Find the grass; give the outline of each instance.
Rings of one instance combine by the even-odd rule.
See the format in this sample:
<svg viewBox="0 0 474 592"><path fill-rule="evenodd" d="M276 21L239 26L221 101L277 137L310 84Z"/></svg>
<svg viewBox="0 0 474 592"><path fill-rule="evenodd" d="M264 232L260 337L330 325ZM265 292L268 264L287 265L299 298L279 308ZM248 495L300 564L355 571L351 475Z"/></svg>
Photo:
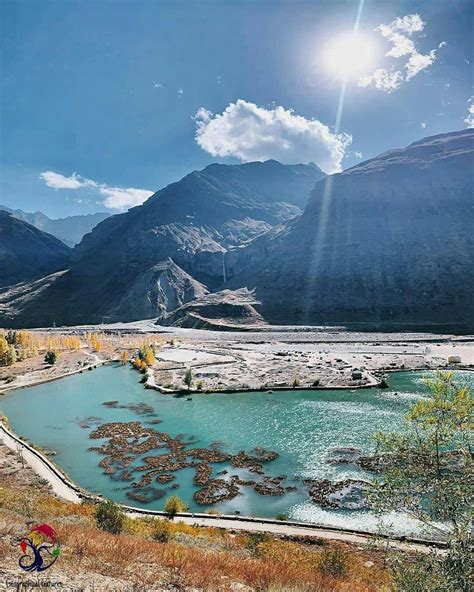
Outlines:
<svg viewBox="0 0 474 592"><path fill-rule="evenodd" d="M148 518L133 519L125 517L121 534L112 534L96 527L96 506L88 503L79 505L68 503L27 488L20 491L3 480L0 475L0 557L2 564L16 565L17 557L11 555L15 537L22 534L27 520L49 522L59 534L62 552L55 569L63 580L63 573L86 574L90 578L110 575L112 564L114 577L127 582L139 589L149 589L158 585L179 590L191 587L209 591L228 590L232 583L241 582L257 591L286 592L371 592L390 591L390 576L375 552L345 545L319 544L283 540L259 533L247 534L188 525L175 520L165 521ZM369 558L376 563L371 569L363 565ZM166 536L156 534L166 529Z"/></svg>

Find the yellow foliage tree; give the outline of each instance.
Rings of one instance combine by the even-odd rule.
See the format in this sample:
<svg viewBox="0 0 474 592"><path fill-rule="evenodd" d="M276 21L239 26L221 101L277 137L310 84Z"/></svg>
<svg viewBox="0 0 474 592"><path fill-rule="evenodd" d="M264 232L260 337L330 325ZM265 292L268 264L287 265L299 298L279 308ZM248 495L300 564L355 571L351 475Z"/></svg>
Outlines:
<svg viewBox="0 0 474 592"><path fill-rule="evenodd" d="M155 357L152 349L151 348L147 348L145 355L145 359L144 360L147 366L150 367L155 363Z"/></svg>
<svg viewBox="0 0 474 592"><path fill-rule="evenodd" d="M103 348L103 341L102 336L96 333L87 333L85 337L87 342L91 348L95 350L97 352L101 351Z"/></svg>
<svg viewBox="0 0 474 592"><path fill-rule="evenodd" d="M0 365L3 366L10 365L8 364L7 363L7 358L10 347L4 335L0 335Z"/></svg>

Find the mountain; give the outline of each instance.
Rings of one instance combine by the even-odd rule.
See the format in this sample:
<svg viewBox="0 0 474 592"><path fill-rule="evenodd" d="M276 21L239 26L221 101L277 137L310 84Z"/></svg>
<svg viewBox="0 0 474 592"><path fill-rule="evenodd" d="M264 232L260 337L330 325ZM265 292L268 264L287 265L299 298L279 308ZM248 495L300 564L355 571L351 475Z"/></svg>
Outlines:
<svg viewBox="0 0 474 592"><path fill-rule="evenodd" d="M7 309L0 316L7 316L12 324L46 325L52 322L67 324L152 318L170 312L175 308L220 286L224 278L224 255L228 249L241 245L272 228L300 214L316 181L324 175L315 165L283 165L274 160L240 165L211 165L200 171L195 171L151 196L145 203L125 213L106 218L73 249L73 261L68 272L47 280L40 290L33 290L34 298L28 298L23 291L20 300L16 300L17 291L9 292ZM162 274L166 266L166 279Z"/></svg>
<svg viewBox="0 0 474 592"><path fill-rule="evenodd" d="M8 212L12 214L17 218L26 222L58 238L66 245L72 247L80 242L83 236L88 233L99 223L111 215L107 213L99 213L83 215L77 215L56 219L52 219L41 212L29 213L19 209L13 209L0 204L0 209Z"/></svg>
<svg viewBox="0 0 474 592"><path fill-rule="evenodd" d="M256 297L262 304L260 311L267 321L286 324L299 323L310 324L363 322L390 324L405 323L448 323L461 328L474 327L474 211L473 207L474 129L425 138L403 149L392 150L317 183L302 216L253 240L243 248L234 249L226 255L228 288L256 288Z"/></svg>
<svg viewBox="0 0 474 592"><path fill-rule="evenodd" d="M30 224L18 219L8 212L0 210L0 286L5 286L47 275L68 265L71 250L55 237L40 230Z"/></svg>

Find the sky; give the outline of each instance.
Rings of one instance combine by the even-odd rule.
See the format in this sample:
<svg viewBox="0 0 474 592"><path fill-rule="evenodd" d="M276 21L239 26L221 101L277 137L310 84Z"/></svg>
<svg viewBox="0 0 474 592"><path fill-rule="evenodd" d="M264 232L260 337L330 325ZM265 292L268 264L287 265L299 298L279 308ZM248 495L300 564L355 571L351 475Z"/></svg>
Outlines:
<svg viewBox="0 0 474 592"><path fill-rule="evenodd" d="M4 0L0 3L1 37L0 203L28 211L40 210L53 218L102 211L117 213L143 202L153 192L214 161L229 164L274 158L286 163L314 162L328 173L334 173L390 149L402 147L423 137L474 126L473 53L474 3L470 0L311 0L77 0Z"/></svg>

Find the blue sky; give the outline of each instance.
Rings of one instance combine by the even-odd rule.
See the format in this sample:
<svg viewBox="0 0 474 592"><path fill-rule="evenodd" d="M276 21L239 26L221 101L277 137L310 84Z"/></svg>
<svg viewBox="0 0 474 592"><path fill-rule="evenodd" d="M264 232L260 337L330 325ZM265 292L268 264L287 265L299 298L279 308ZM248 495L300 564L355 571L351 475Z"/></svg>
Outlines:
<svg viewBox="0 0 474 592"><path fill-rule="evenodd" d="M0 6L2 21L1 170L0 203L30 211L38 209L53 217L100 211L115 213L143 200L152 192L211 162L237 163L255 159L274 158L288 162L314 161L331 173L395 147L401 147L424 136L461 129L469 124L469 99L472 95L472 53L473 3L468 0L441 0L411 1L365 0L361 15L355 48L363 50L359 61L357 51L348 51L343 41L351 38L360 0L301 1L112 0L3 0ZM337 107L345 73L348 77L339 130L335 129Z"/></svg>

